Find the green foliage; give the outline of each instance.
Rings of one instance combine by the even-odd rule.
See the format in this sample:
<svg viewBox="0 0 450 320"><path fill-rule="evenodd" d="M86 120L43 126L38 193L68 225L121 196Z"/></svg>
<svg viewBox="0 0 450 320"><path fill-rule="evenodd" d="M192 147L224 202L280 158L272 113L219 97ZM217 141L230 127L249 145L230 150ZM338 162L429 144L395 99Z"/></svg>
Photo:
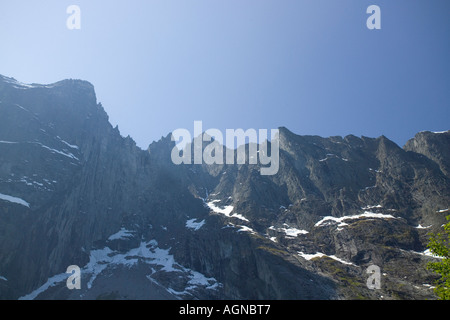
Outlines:
<svg viewBox="0 0 450 320"><path fill-rule="evenodd" d="M428 246L432 254L433 254L442 258L439 262L432 262L428 263L427 268L432 270L442 277L436 281L436 287L434 290L436 295L442 300L450 300L450 260L449 262L450 254L450 222L444 225L444 233L430 234L430 240ZM450 216L447 216L447 220L450 220Z"/></svg>

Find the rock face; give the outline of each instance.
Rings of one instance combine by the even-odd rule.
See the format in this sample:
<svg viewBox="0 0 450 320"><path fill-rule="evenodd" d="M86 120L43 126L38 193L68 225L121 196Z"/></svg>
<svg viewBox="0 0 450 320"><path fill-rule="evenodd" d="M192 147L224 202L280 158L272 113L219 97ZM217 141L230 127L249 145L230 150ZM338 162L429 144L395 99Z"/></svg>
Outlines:
<svg viewBox="0 0 450 320"><path fill-rule="evenodd" d="M66 80L51 85L23 84L11 78L0 76L0 299L344 299L433 299L432 284L435 276L426 270L426 263L434 258L426 254L427 232L440 230L450 206L450 132L439 133L421 132L401 148L387 138L298 136L285 128L280 128L280 169L275 176L260 176L259 165L174 165L170 157L174 144L169 135L152 144L145 151L138 148L130 137L124 138L109 122L103 107L97 102L93 86L86 81ZM81 267L81 290L68 290L66 268L72 265ZM377 265L381 272L381 288L373 291L367 287L367 267Z"/></svg>
<svg viewBox="0 0 450 320"><path fill-rule="evenodd" d="M449 178L450 174L450 151L448 147L450 143L450 131L442 132L431 132L425 131L417 134L414 138L409 140L406 144L404 148L406 151L410 151L421 154L432 160L438 164L443 173L445 173Z"/></svg>

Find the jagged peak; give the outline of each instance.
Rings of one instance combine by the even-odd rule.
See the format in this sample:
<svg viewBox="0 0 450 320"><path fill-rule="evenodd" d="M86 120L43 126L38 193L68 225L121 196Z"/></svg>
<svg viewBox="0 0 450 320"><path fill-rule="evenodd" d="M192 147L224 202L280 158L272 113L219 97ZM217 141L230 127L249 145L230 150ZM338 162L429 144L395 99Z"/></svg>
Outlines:
<svg viewBox="0 0 450 320"><path fill-rule="evenodd" d="M438 141L442 139L446 140L450 134L450 130L446 130L448 131L441 131L437 132L429 131L422 131L418 132L415 136L407 141L404 147L406 149L411 148L412 145L415 144L419 143L419 141L424 140L429 140Z"/></svg>

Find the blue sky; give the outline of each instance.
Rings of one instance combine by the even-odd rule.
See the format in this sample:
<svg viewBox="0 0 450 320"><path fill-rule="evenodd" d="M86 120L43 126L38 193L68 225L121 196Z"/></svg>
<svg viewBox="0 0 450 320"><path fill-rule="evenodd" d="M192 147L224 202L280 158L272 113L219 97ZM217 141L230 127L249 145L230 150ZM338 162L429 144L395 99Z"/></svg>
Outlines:
<svg viewBox="0 0 450 320"><path fill-rule="evenodd" d="M95 86L98 100L108 112L112 125L118 124L122 135L130 135L142 149L177 128L185 128L193 132L193 121L202 119L204 129L215 128L271 129L283 126L298 134L328 136L353 134L374 137L384 135L401 145L421 130L441 131L450 129L450 1L446 0L369 0L139 0L117 1L92 0L86 1L68 0L1 0L0 5L0 73L26 83L51 83L67 78L88 80ZM68 30L66 8L73 3L81 8L81 30ZM368 30L366 8L373 3L381 8L381 30Z"/></svg>

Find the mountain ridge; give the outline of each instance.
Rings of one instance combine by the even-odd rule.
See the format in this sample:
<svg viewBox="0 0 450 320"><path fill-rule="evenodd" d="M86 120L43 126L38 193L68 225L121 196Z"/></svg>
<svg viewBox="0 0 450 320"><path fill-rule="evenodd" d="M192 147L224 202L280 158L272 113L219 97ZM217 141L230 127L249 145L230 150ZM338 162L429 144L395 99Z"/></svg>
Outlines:
<svg viewBox="0 0 450 320"><path fill-rule="evenodd" d="M427 233L439 229L450 203L447 149L450 133L419 133L402 148L384 136L373 138L350 135L339 137L299 136L280 126L280 170L276 176L260 176L258 165L173 165L169 153L175 145L168 135L143 150L129 137L122 137L117 128L113 128L102 105L97 102L93 86L87 82L67 80L51 85L26 85L2 76L0 82L0 193L26 201L30 207L0 199L0 275L7 280L0 280L0 299L32 298L94 299L104 297L123 299L332 299L379 298L398 299L434 298L430 286L434 277L423 267L432 257L425 254ZM65 286L65 269L74 263L82 268L82 291L69 291ZM383 276L381 291L366 288L366 267L377 264L388 276Z"/></svg>

